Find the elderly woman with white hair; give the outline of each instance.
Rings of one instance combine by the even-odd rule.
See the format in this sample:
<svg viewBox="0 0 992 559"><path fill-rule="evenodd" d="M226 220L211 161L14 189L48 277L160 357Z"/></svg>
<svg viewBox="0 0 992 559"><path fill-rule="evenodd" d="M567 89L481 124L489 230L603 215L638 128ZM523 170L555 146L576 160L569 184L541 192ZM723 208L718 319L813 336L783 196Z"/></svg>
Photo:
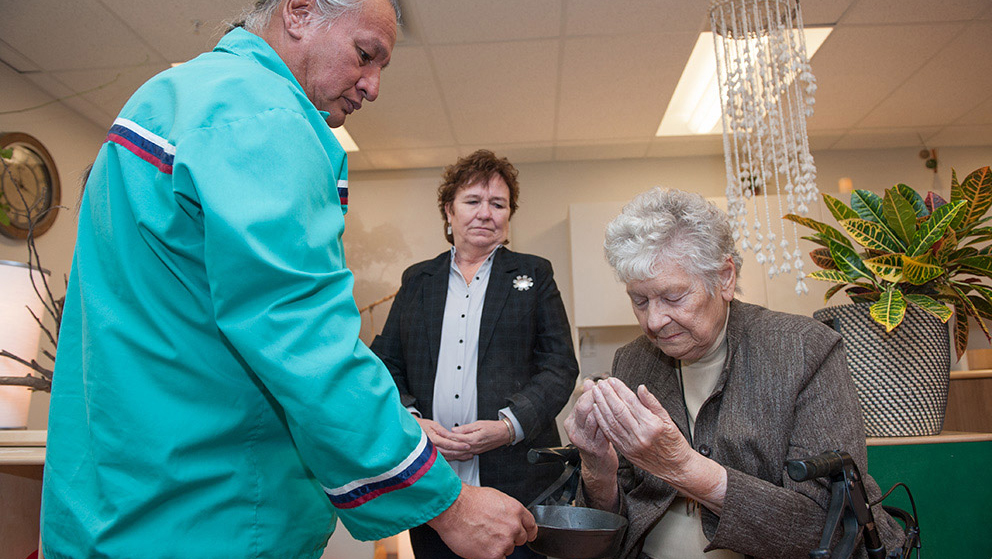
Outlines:
<svg viewBox="0 0 992 559"><path fill-rule="evenodd" d="M805 558L818 544L830 498L828 486L816 481L796 483L785 474L784 462L838 448L850 453L862 472L867 472L865 438L861 414L839 334L811 318L772 311L734 299L741 259L735 247L727 216L697 194L657 188L637 196L607 228L605 246L607 258L625 287L644 335L617 351L611 378L597 383L586 381L580 398L564 427L582 455L582 498L586 505L623 514L630 522L620 557L632 559L774 557ZM901 540L898 525L877 505L873 510L883 541L890 549ZM865 485L873 502L879 497L878 485L865 474Z"/></svg>

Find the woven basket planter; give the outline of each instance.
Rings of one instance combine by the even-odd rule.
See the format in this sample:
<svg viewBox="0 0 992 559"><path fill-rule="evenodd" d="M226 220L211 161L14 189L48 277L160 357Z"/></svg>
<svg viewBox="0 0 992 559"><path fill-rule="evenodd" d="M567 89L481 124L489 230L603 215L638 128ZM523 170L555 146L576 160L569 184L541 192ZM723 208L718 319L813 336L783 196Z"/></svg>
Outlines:
<svg viewBox="0 0 992 559"><path fill-rule="evenodd" d="M869 302L821 308L813 313L815 318L830 325L842 335L846 348L848 364L861 402L867 437L925 436L938 434L942 428L947 404L950 362L948 326L938 319L913 306L908 307L903 323L889 333L869 315Z"/></svg>

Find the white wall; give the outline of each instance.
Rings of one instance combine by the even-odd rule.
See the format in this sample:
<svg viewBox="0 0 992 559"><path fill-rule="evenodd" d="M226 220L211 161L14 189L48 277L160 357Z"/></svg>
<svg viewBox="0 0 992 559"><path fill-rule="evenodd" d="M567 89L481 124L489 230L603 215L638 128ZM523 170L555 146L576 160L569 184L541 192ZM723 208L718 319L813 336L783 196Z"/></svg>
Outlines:
<svg viewBox="0 0 992 559"><path fill-rule="evenodd" d="M574 318L568 216L569 204L625 201L656 185L694 191L711 198L724 195L725 169L722 156L669 159L643 159L519 164L520 206L511 221L511 249L541 255L551 260L570 319ZM345 237L350 264L356 276L355 297L361 307L397 290L402 272L410 264L435 255L448 246L441 236L440 214L436 208L436 188L440 181L441 169L386 172L353 172L350 181L353 187ZM916 148L827 152L815 153L820 191L837 194L839 178L850 177L855 188L880 192L901 181L921 191L932 188L934 173L925 168ZM948 197L951 166L958 171L959 179L978 167L992 164L992 147L975 148L945 148L940 150L941 163L938 178L942 196ZM386 304L375 309L375 330L380 331L388 311ZM745 269L758 266L753 260L745 258ZM362 339L371 340L367 324ZM601 246L590 246L589 251L601 251Z"/></svg>
<svg viewBox="0 0 992 559"><path fill-rule="evenodd" d="M64 295L64 279L69 273L76 232L75 213L80 189L79 184L81 172L95 158L106 132L91 122L66 109L58 103L26 111L21 110L52 100L49 96L7 66L0 63L0 132L22 132L35 137L46 147L55 161L61 184L61 203L68 209L61 209L52 227L36 241L43 267L51 271L51 289L57 297ZM25 241L0 236L0 260L26 261L28 257ZM27 428L43 428L47 424L48 394L34 393Z"/></svg>
<svg viewBox="0 0 992 559"><path fill-rule="evenodd" d="M511 222L511 249L541 255L552 261L569 317L574 317L568 215L569 204L624 201L656 185L692 190L710 198L724 195L724 164L721 155L664 159L607 160L519 164L521 189L520 207ZM436 204L436 189L440 180L441 168L382 172L353 172L350 178L350 206L344 240L349 264L356 276L355 297L360 308L397 290L402 272L410 264L432 257L448 247L441 234L441 220ZM80 173L95 157L106 131L56 104L25 112L10 112L49 100L45 94L7 67L0 64L0 131L25 132L43 141L57 162L62 181L62 202L72 209L61 212L53 227L38 242L43 264L53 272L57 289L70 266L75 234L74 210L78 198ZM855 187L878 192L901 181L921 191L931 187L935 175L925 168L916 148L895 149L824 152L815 153L820 190L836 194L839 178L850 177ZM946 197L952 166L959 171L959 177L980 166L992 164L992 148L940 148L940 170L937 183ZM362 338L369 343L388 315L389 302L375 308L371 322L366 315ZM0 237L0 259L26 260L26 249L23 242ZM47 407L40 403L32 412L32 426L44 425ZM751 260L745 260L745 268L758 265ZM590 246L589 251L600 251L600 246Z"/></svg>
<svg viewBox="0 0 992 559"><path fill-rule="evenodd" d="M637 335L637 328L583 329L581 341L575 328L568 213L571 204L625 201L657 185L697 192L706 197L723 197L725 185L725 168L722 156L518 164L521 191L518 210L511 220L511 249L540 255L550 260L573 328L573 341L585 351L579 358L582 375L594 376L609 371L614 350ZM431 257L448 247L441 234L441 219L436 206L436 188L440 181L441 168L409 171L379 172L354 172L349 179L353 187L345 237L349 264L356 276L355 295L359 308L392 293L399 287L402 271L411 264ZM935 185L934 173L925 168L916 148L813 153L818 167L818 183L821 191L838 195L838 181L843 177L851 178L854 188L879 192L901 181L923 192ZM939 193L948 198L951 166L958 170L959 179L978 167L992 164L992 147L940 149ZM791 310L787 301L779 300L777 308L799 312L820 306L817 300L826 289L809 279L811 293ZM390 307L388 303L376 307L371 325L366 315L361 338L369 344L375 332L380 332ZM741 273L745 276L754 275L758 264L748 254ZM774 281L790 294L794 284L782 275ZM558 420L561 431L561 421L578 396L575 392ZM974 336L971 347L981 347L985 339ZM601 252L601 244L587 247L588 251ZM817 269L808 262L807 271Z"/></svg>

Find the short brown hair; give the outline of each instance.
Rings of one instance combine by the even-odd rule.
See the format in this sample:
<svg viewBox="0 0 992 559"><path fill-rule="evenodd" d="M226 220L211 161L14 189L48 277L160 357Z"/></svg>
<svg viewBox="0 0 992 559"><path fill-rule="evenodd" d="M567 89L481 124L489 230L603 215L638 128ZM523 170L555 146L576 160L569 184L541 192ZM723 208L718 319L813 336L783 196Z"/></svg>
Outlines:
<svg viewBox="0 0 992 559"><path fill-rule="evenodd" d="M449 243L454 244L453 234L447 232L447 222L446 207L453 202L458 190L463 187L479 182L487 182L496 176L501 177L508 187L510 216L514 214L518 206L519 187L517 179L518 171L505 157L499 159L492 151L481 149L465 157L461 158L454 164L446 167L442 175L442 182L438 189L438 206L441 214L445 237Z"/></svg>

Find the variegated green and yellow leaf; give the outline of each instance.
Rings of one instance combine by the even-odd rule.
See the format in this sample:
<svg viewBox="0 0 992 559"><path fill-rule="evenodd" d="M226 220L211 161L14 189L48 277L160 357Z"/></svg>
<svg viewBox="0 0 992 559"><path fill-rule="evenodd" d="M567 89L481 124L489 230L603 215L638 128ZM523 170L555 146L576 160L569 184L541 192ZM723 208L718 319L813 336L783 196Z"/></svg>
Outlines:
<svg viewBox="0 0 992 559"><path fill-rule="evenodd" d="M828 247L829 245L826 239L819 235L815 236L804 236L800 237L801 239L820 245L824 247Z"/></svg>
<svg viewBox="0 0 992 559"><path fill-rule="evenodd" d="M807 277L813 279L843 284L847 284L851 282L851 280L845 273L838 270L818 270L808 274Z"/></svg>
<svg viewBox="0 0 992 559"><path fill-rule="evenodd" d="M992 320L992 303L985 299L977 295L969 295L968 297L971 302L981 317L987 319Z"/></svg>
<svg viewBox="0 0 992 559"><path fill-rule="evenodd" d="M846 245L830 240L830 244L829 248L833 259L839 270L848 276L851 282L863 277L873 281L873 277L871 273L863 263L861 256L852 248Z"/></svg>
<svg viewBox="0 0 992 559"><path fill-rule="evenodd" d="M974 317L988 340L992 343L992 333L989 332L988 328L981 319L978 311L971 300L959 289L955 287L955 290L958 294L962 302L962 307L966 310L967 314Z"/></svg>
<svg viewBox="0 0 992 559"><path fill-rule="evenodd" d="M951 253L948 257L948 261L958 261L962 259L980 255L983 253L974 247L967 246L958 249Z"/></svg>
<svg viewBox="0 0 992 559"><path fill-rule="evenodd" d="M992 289L983 285L972 285L972 287L984 300L988 302L992 309Z"/></svg>
<svg viewBox="0 0 992 559"><path fill-rule="evenodd" d="M888 254L881 256L868 259L863 261L865 265L870 271L883 280L895 283L902 281L903 272L902 267L902 254Z"/></svg>
<svg viewBox="0 0 992 559"><path fill-rule="evenodd" d="M992 170L987 166L978 169L969 174L960 184L959 188L962 198L969 201L967 209L963 212L963 217L960 222L960 226L967 226L979 220L992 205Z"/></svg>
<svg viewBox="0 0 992 559"><path fill-rule="evenodd" d="M967 235L966 240L966 245L983 245L983 248L987 251L992 249L992 245L987 244L992 238L992 228L986 227L981 227L976 229L972 229Z"/></svg>
<svg viewBox="0 0 992 559"><path fill-rule="evenodd" d="M824 298L824 305L830 300L830 298L844 288L846 286L843 284L839 284L830 287L825 293Z"/></svg>
<svg viewBox="0 0 992 559"><path fill-rule="evenodd" d="M884 223L884 217L882 207L882 198L872 192L864 190L856 190L852 193L851 200L851 208L863 219L877 223Z"/></svg>
<svg viewBox="0 0 992 559"><path fill-rule="evenodd" d="M928 263L926 256L913 257L902 255L903 267L903 277L905 281L915 285L922 285L941 276L944 271L942 267Z"/></svg>
<svg viewBox="0 0 992 559"><path fill-rule="evenodd" d="M963 356L967 348L969 333L969 325L968 316L963 308L958 305L954 305L955 315L954 338L957 359L960 360Z"/></svg>
<svg viewBox="0 0 992 559"><path fill-rule="evenodd" d="M934 257L939 264L945 264L956 249L957 245L957 238L953 229L948 229L941 240L939 246L934 254Z"/></svg>
<svg viewBox="0 0 992 559"><path fill-rule="evenodd" d="M905 316L906 304L901 292L893 288L891 288L883 292L878 302L872 304L869 310L871 316L878 323L886 327L886 331L890 332L900 324Z"/></svg>
<svg viewBox="0 0 992 559"><path fill-rule="evenodd" d="M951 202L952 202L964 199L963 193L960 188L960 184L958 181L956 174L956 170L952 167L951 180Z"/></svg>
<svg viewBox="0 0 992 559"><path fill-rule="evenodd" d="M910 202L914 209L917 217L924 217L929 216L930 212L923 198L915 190L904 184L900 183L892 187L908 201Z"/></svg>
<svg viewBox="0 0 992 559"><path fill-rule="evenodd" d="M849 246L852 244L840 231L829 225L807 217L794 214L787 214L782 217L798 224L812 229L817 232L825 239L832 239Z"/></svg>
<svg viewBox="0 0 992 559"><path fill-rule="evenodd" d="M906 300L939 319L946 324L953 314L950 308L928 296L920 294L904 294Z"/></svg>
<svg viewBox="0 0 992 559"><path fill-rule="evenodd" d="M867 302L868 303L873 303L878 301L881 294L879 291L871 289L863 285L859 284L845 289L846 294L848 295L852 302L857 303Z"/></svg>
<svg viewBox="0 0 992 559"><path fill-rule="evenodd" d="M856 218L860 217L855 211L838 199L829 195L824 193L822 196L825 204L831 213L838 222L844 219Z"/></svg>
<svg viewBox="0 0 992 559"><path fill-rule="evenodd" d="M902 252L906 251L906 245L895 236L885 225L862 219L856 218L843 220L839 223L844 229L857 243L866 248L889 252Z"/></svg>
<svg viewBox="0 0 992 559"><path fill-rule="evenodd" d="M924 199L925 204L930 213L937 208L947 203L942 197L934 192L930 191Z"/></svg>
<svg viewBox="0 0 992 559"><path fill-rule="evenodd" d="M914 238L906 252L908 256L917 256L929 250L935 242L942 237L953 219L967 202L960 200L937 208L931 215L919 228Z"/></svg>
<svg viewBox="0 0 992 559"><path fill-rule="evenodd" d="M900 240L905 247L914 238L917 228L917 214L911 203L893 188L885 191L882 207L886 225Z"/></svg>
<svg viewBox="0 0 992 559"><path fill-rule="evenodd" d="M837 266L831 257L829 249L824 247L820 247L810 252L809 254L814 264L823 269L837 269Z"/></svg>
<svg viewBox="0 0 992 559"><path fill-rule="evenodd" d="M974 271L986 276L992 276L992 255L977 255L964 258L957 261L960 265Z"/></svg>

